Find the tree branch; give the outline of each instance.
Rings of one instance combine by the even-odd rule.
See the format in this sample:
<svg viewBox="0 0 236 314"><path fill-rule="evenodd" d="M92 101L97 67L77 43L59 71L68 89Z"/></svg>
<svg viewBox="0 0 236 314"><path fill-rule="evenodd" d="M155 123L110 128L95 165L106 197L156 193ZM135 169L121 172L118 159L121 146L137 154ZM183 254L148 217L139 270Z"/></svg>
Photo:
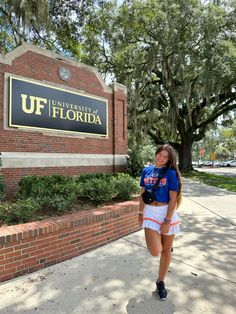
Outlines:
<svg viewBox="0 0 236 314"><path fill-rule="evenodd" d="M214 122L218 117L227 112L236 108L236 101L230 105L229 105L232 101L232 99L229 99L220 109L212 113L211 116L210 116L198 125L198 128L204 127L204 126L209 124L210 123Z"/></svg>

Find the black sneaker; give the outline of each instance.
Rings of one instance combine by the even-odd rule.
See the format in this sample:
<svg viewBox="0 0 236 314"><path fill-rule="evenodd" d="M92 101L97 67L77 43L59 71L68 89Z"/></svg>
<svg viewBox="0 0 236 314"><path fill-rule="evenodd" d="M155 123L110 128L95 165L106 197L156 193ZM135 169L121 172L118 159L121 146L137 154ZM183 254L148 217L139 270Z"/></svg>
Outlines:
<svg viewBox="0 0 236 314"><path fill-rule="evenodd" d="M162 301L166 300L168 297L168 293L166 289L165 288L165 283L162 281L158 282L156 282L156 286L157 288L156 290L159 297Z"/></svg>

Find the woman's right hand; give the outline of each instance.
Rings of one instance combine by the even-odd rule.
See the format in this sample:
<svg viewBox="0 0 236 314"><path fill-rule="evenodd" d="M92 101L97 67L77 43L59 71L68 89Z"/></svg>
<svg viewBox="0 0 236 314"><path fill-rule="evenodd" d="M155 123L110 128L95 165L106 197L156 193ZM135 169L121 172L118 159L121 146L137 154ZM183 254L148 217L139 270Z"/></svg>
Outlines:
<svg viewBox="0 0 236 314"><path fill-rule="evenodd" d="M141 187L140 196L139 212L138 222L141 228L143 221L143 213L145 205L142 198L142 194L145 190L144 187Z"/></svg>
<svg viewBox="0 0 236 314"><path fill-rule="evenodd" d="M143 214L139 213L138 221L140 226L141 227L143 223Z"/></svg>

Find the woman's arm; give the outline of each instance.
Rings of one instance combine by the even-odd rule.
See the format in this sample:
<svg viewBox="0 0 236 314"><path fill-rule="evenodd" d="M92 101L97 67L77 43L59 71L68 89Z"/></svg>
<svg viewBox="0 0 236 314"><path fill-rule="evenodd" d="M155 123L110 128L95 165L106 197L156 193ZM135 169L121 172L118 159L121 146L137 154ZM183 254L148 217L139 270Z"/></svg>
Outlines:
<svg viewBox="0 0 236 314"><path fill-rule="evenodd" d="M171 219L173 215L174 211L176 207L177 196L177 192L175 191L169 191L170 200L168 204L168 208L167 212L166 219Z"/></svg>
<svg viewBox="0 0 236 314"><path fill-rule="evenodd" d="M141 187L140 194L139 209L139 216L138 220L140 225L142 225L143 219L143 212L145 204L143 201L142 196L141 197L142 193L146 190L145 189L144 187Z"/></svg>
<svg viewBox="0 0 236 314"><path fill-rule="evenodd" d="M173 215L176 206L177 196L177 192L175 191L169 191L170 200L168 204L168 207L166 216L164 221L161 226L161 233L163 233L164 234L169 232L171 219Z"/></svg>
<svg viewBox="0 0 236 314"><path fill-rule="evenodd" d="M145 188L143 187L141 187L140 192L140 200L139 207L139 211L143 211L144 209L145 204L142 198L142 194L145 190Z"/></svg>

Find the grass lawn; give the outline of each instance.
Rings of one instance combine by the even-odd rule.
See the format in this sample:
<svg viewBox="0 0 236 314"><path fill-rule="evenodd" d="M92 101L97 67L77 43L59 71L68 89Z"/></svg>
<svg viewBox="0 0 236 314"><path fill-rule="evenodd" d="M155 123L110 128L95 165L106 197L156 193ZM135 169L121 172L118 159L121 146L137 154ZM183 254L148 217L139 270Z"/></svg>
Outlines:
<svg viewBox="0 0 236 314"><path fill-rule="evenodd" d="M190 171L192 172L184 173L183 172L183 177L192 179L198 181L202 182L209 185L214 186L221 188L223 188L233 192L236 192L236 177L225 176L221 175L216 175L202 172L194 171Z"/></svg>

